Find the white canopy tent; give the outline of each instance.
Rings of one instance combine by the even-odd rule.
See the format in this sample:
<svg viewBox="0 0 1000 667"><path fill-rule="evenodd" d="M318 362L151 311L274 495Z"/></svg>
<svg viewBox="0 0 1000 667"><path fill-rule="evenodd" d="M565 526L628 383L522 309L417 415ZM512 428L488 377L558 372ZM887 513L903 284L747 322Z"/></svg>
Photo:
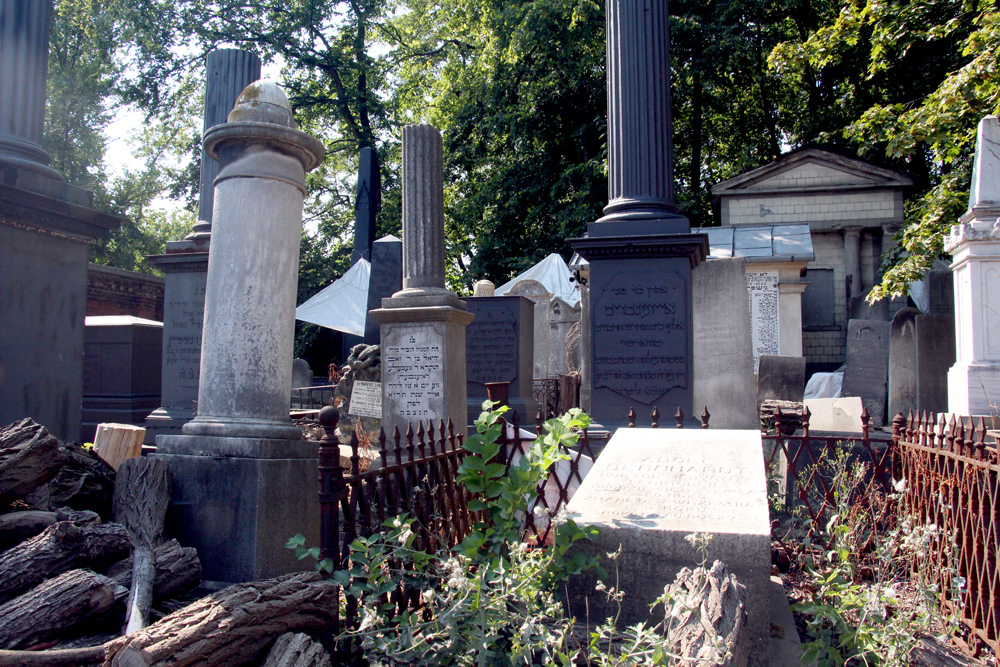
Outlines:
<svg viewBox="0 0 1000 667"><path fill-rule="evenodd" d="M296 319L316 325L359 336L364 336L366 320L369 284L371 270L370 263L362 258L357 261L343 276L296 308Z"/></svg>
<svg viewBox="0 0 1000 667"><path fill-rule="evenodd" d="M568 266L559 254L552 253L540 262L495 290L496 295L501 296L505 294L519 282L528 279L538 281L555 297L561 298L572 306L578 304L580 300L578 284L570 281L572 274Z"/></svg>

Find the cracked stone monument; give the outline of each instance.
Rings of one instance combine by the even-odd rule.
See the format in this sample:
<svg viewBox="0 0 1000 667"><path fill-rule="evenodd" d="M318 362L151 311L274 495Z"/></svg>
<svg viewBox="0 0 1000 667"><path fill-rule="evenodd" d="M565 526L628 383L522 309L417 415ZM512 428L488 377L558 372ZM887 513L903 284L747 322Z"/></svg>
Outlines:
<svg viewBox="0 0 1000 667"><path fill-rule="evenodd" d="M656 405L662 414L673 414L679 406L689 418L693 414L691 270L707 257L708 237L690 233L690 224L674 201L667 3L632 0L609 0L606 5L607 34L609 201L602 218L588 225L588 237L568 241L575 251L590 263L590 318L590 402L593 419L611 430L626 424L629 407L646 414Z"/></svg>
<svg viewBox="0 0 1000 667"><path fill-rule="evenodd" d="M165 255L149 256L149 261L164 272L164 306L161 405L146 418L146 443L154 443L156 435L180 434L182 426L194 417L199 385L202 331L214 197L214 182L219 170L219 162L209 157L203 150L201 163L198 222L186 239L167 242ZM261 62L255 54L236 49L218 49L207 55L204 121L204 132L217 125L224 123L240 92L250 83L260 78Z"/></svg>
<svg viewBox="0 0 1000 667"><path fill-rule="evenodd" d="M50 0L0 0L0 424L29 416L46 426L55 436L66 441L79 439L81 425L88 244L122 225L122 219L94 209L92 193L64 182L63 176L49 165L50 157L42 147L45 111L49 32L52 5Z"/></svg>
<svg viewBox="0 0 1000 667"><path fill-rule="evenodd" d="M452 420L456 433L465 433L466 407L466 328L474 318L463 301L445 287L442 138L440 132L429 124L405 125L402 136L403 234L403 289L381 302L383 307L370 313L381 326L383 428L389 436L397 426L402 434L410 422Z"/></svg>
<svg viewBox="0 0 1000 667"><path fill-rule="evenodd" d="M301 532L312 545L318 541L317 450L314 443L303 441L299 429L289 420L295 306L305 175L324 159L323 143L296 128L286 95L275 83L257 81L244 89L225 123L211 128L204 137L205 152L221 166L215 184L212 244L208 269L197 413L194 419L183 426L182 435L157 436L158 454L173 470L172 497L167 529L185 545L197 547L207 581L236 582L266 578L305 567L283 546L289 537Z"/></svg>
<svg viewBox="0 0 1000 667"><path fill-rule="evenodd" d="M945 239L944 249L954 258L951 266L954 276L956 361L948 373L948 411L962 415L995 415L1000 401L1000 309L996 308L1000 301L1000 208L1000 120L995 116L987 116L979 123L969 207Z"/></svg>

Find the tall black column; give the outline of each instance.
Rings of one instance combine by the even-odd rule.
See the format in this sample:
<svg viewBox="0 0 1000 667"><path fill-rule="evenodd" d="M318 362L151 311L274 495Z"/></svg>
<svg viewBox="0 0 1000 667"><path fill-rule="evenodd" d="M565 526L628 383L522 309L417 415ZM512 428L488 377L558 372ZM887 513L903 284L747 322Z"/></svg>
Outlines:
<svg viewBox="0 0 1000 667"><path fill-rule="evenodd" d="M624 425L629 408L647 414L654 405L665 415L673 415L678 407L690 418L694 412L692 404L691 270L707 256L707 236L690 233L689 220L680 214L673 195L669 45L667 3L663 0L607 0L607 28L609 200L604 217L588 225L588 238L569 240L573 248L590 263L590 384L592 417L608 429Z"/></svg>
<svg viewBox="0 0 1000 667"><path fill-rule="evenodd" d="M0 0L0 163L10 164L60 181L64 178L55 170L49 167L50 157L41 147L44 127L49 33L52 8L50 0Z"/></svg>
<svg viewBox="0 0 1000 667"><path fill-rule="evenodd" d="M249 84L261 78L261 61L255 54L237 49L217 49L208 54L206 64L206 80L203 136L211 127L227 122L227 117L240 93ZM213 214L214 182L219 170L219 162L211 158L202 150L199 190L199 219L188 238L195 239L207 237L210 233Z"/></svg>

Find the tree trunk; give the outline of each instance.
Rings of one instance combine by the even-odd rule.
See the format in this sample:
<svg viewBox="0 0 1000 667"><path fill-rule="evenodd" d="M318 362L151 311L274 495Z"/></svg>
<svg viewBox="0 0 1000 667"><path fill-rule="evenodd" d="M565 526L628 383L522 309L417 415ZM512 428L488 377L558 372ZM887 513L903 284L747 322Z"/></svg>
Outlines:
<svg viewBox="0 0 1000 667"><path fill-rule="evenodd" d="M0 430L0 501L9 502L23 498L52 478L66 460L65 447L42 426L28 418L15 422Z"/></svg>
<svg viewBox="0 0 1000 667"><path fill-rule="evenodd" d="M278 638L261 667L332 667L330 656L322 645L303 633L285 633Z"/></svg>
<svg viewBox="0 0 1000 667"><path fill-rule="evenodd" d="M106 577L81 568L67 572L38 586L18 597L0 606L0 648L7 649L29 648L57 638L73 627L83 622L92 620L94 615L106 610L127 594L127 590Z"/></svg>
<svg viewBox="0 0 1000 667"><path fill-rule="evenodd" d="M716 560L709 570L701 567L694 569L682 568L667 590L672 600L668 603L666 636L670 641L673 654L680 659L677 664L683 667L698 667L713 659L709 664L725 667L743 666L747 664L750 640L746 627L745 586L737 582L736 577L728 572L724 564ZM717 661L717 644L723 645L729 653L724 661Z"/></svg>
<svg viewBox="0 0 1000 667"><path fill-rule="evenodd" d="M93 510L106 520L110 518L115 475L114 469L94 453L75 444L65 444L64 449L64 460L53 478L23 498L33 508L52 510L60 508L70 508L76 510Z"/></svg>
<svg viewBox="0 0 1000 667"><path fill-rule="evenodd" d="M45 580L76 568L84 567L100 570L128 555L129 545L125 528L118 524L90 525L77 526L69 522L59 522L50 526L40 534L0 554L0 602L6 601L38 585Z"/></svg>
<svg viewBox="0 0 1000 667"><path fill-rule="evenodd" d="M165 518L170 498L170 475L168 465L161 460L145 458L132 458L121 462L114 490L112 513L115 520L126 527L133 550L132 584L127 605L125 634L130 634L147 626L152 603L155 568L153 548L162 538Z"/></svg>
<svg viewBox="0 0 1000 667"><path fill-rule="evenodd" d="M59 511L27 510L0 515L0 552L41 533L45 528L59 521L69 521L77 525L92 524L98 524L102 521L96 513L89 511L75 511L71 510Z"/></svg>
<svg viewBox="0 0 1000 667"><path fill-rule="evenodd" d="M103 645L83 648L41 651L22 651L0 650L0 666L5 667L92 667L99 666L104 662L105 649Z"/></svg>
<svg viewBox="0 0 1000 667"><path fill-rule="evenodd" d="M153 600L157 601L170 598L195 588L201 582L201 567L195 548L182 547L176 540L169 540L157 548L154 553L155 563L155 582L153 588ZM107 568L104 574L123 587L131 589L133 565L133 559L131 556Z"/></svg>
<svg viewBox="0 0 1000 667"><path fill-rule="evenodd" d="M148 667L154 665L164 667L182 667L193 664L203 667L243 665L260 660L276 637L286 632L301 631L320 632L329 627L338 604L338 586L314 572L287 575L263 581L234 585L206 597L133 634L107 643L108 657L104 667Z"/></svg>

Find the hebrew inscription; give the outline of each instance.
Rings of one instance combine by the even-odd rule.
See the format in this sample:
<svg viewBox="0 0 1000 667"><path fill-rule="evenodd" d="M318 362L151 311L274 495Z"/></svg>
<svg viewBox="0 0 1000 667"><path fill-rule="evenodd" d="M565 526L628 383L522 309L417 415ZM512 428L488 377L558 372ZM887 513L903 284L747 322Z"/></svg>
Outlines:
<svg viewBox="0 0 1000 667"><path fill-rule="evenodd" d="M199 381L200 357L202 338L202 323L204 310L206 286L204 279L196 284L191 292L184 294L190 298L171 300L165 304L165 320L164 330L167 336L164 342L163 373L164 379L173 378L176 387L197 390Z"/></svg>
<svg viewBox="0 0 1000 667"><path fill-rule="evenodd" d="M382 354L384 395L383 410L386 415L395 415L411 421L442 418L444 414L443 376L444 372L442 353L443 335L432 325L408 325L403 329L395 327L383 334L384 350Z"/></svg>
<svg viewBox="0 0 1000 667"><path fill-rule="evenodd" d="M779 279L777 271L747 271L746 278L749 296L754 372L758 372L760 355L774 356L779 355L780 329L778 286Z"/></svg>
<svg viewBox="0 0 1000 667"><path fill-rule="evenodd" d="M513 382L517 376L518 352L518 343L515 315L507 304L492 304L488 306L480 305L476 312L476 318L468 327L466 333L466 351L467 381L483 384L490 382Z"/></svg>
<svg viewBox="0 0 1000 667"><path fill-rule="evenodd" d="M687 387L689 382L689 360L687 354L687 338L688 320L687 296L689 289L686 278L676 271L650 272L634 270L618 272L595 301L593 338L595 387L603 387L645 404L650 404L674 387Z"/></svg>

